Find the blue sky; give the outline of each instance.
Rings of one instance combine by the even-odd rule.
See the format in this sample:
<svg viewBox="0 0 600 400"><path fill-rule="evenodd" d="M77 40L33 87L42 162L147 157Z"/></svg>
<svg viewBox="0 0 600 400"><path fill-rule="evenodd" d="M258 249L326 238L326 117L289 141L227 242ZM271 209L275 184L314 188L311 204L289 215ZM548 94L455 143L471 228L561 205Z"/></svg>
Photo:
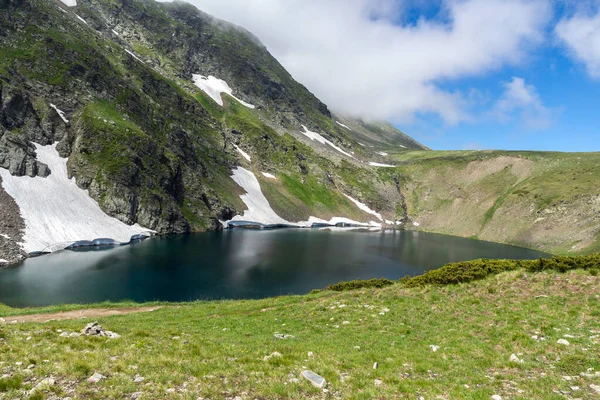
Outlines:
<svg viewBox="0 0 600 400"><path fill-rule="evenodd" d="M504 67L482 76L441 83L450 90L467 91L475 89L484 94L479 103L472 105L476 115L473 120L452 124L448 124L434 114L418 115L413 123L399 123L395 126L435 149L443 150L464 149L495 149L561 151L600 151L600 80L589 75L584 63L571 55L567 46L556 39L553 34L555 23L574 14L573 8L561 3L554 3L553 21L547 26L545 42L529 54L527 61L518 65ZM550 110L548 124L540 127L530 127L518 115L500 121L486 114L490 101L501 96L504 89L503 84L511 81L512 77L520 77L535 88L544 106ZM438 18L441 2L437 1L411 8L410 17L396 22L402 24L414 24L418 18Z"/></svg>
<svg viewBox="0 0 600 400"><path fill-rule="evenodd" d="M253 32L293 76L307 87L337 113L377 120L388 120L405 132L433 149L509 149L575 151L600 151L600 114L598 110L600 95L600 0L188 0L204 11L237 24Z"/></svg>

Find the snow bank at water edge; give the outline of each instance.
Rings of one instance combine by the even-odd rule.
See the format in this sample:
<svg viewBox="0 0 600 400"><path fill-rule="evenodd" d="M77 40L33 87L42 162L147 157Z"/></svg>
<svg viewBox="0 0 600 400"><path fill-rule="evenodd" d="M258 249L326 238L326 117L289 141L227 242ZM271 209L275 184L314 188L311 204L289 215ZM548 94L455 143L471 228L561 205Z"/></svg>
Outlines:
<svg viewBox="0 0 600 400"><path fill-rule="evenodd" d="M203 91L222 107L224 105L221 94L225 93L237 100L241 104L251 109L255 109L254 105L247 103L233 95L233 90L225 81L212 76L205 77L197 74L193 74L193 80L195 85Z"/></svg>
<svg viewBox="0 0 600 400"><path fill-rule="evenodd" d="M69 7L73 7L77 6L77 1L75 0L60 0L62 3Z"/></svg>
<svg viewBox="0 0 600 400"><path fill-rule="evenodd" d="M383 221L383 218L381 214L371 209L366 205L355 199L345 194L343 195L346 197L355 204L358 208L367 213L373 215L379 219L381 221Z"/></svg>
<svg viewBox="0 0 600 400"><path fill-rule="evenodd" d="M370 166L379 167L393 168L397 166L392 165L384 164L373 162L369 162L369 164Z"/></svg>
<svg viewBox="0 0 600 400"><path fill-rule="evenodd" d="M261 172L263 176L269 179L276 179L276 176L272 174L265 172Z"/></svg>
<svg viewBox="0 0 600 400"><path fill-rule="evenodd" d="M64 112L57 108L57 106L51 103L50 106L57 112L59 116L63 121L64 122L68 124L69 122L69 121L66 117Z"/></svg>
<svg viewBox="0 0 600 400"><path fill-rule="evenodd" d="M247 192L241 198L248 208L242 216L236 216L228 222L235 221L244 221L255 222L263 224L281 224L294 225L290 222L285 220L277 215L268 202L261 190L259 182L255 175L250 171L242 167L238 167L233 170L232 179Z"/></svg>
<svg viewBox="0 0 600 400"><path fill-rule="evenodd" d="M323 137L323 136L318 133L310 131L308 129L306 126L302 125L302 126L304 130L303 134L309 138L314 141L316 141L322 144L326 144L330 146L339 152L351 158L356 159L352 155L346 152L342 149Z"/></svg>
<svg viewBox="0 0 600 400"><path fill-rule="evenodd" d="M245 152L239 147L237 145L233 144L234 148L248 161L251 162L251 158L249 154Z"/></svg>
<svg viewBox="0 0 600 400"><path fill-rule="evenodd" d="M340 123L342 122L336 121L336 125L337 124L340 126L349 130L351 130L351 128L350 128L344 124Z"/></svg>
<svg viewBox="0 0 600 400"><path fill-rule="evenodd" d="M41 251L52 245L59 243L67 243L104 237L112 238L120 242L129 242L132 236L150 231L138 225L129 226L103 212L96 201L91 198L86 190L79 189L74 179L69 179L67 171L67 159L61 158L56 150L56 144L45 146L35 144L38 160L50 167L51 173L47 178L38 177L32 178L27 176L21 177L12 176L6 169L0 168L0 174L5 191L15 199L26 225L23 247L26 252Z"/></svg>

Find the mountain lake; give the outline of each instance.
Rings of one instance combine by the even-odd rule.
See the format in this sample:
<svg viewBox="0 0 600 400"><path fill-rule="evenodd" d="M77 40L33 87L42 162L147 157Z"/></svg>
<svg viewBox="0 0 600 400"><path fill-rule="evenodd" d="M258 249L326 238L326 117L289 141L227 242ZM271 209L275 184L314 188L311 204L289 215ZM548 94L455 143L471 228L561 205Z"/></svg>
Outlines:
<svg viewBox="0 0 600 400"><path fill-rule="evenodd" d="M117 248L64 251L26 260L20 264L0 271L0 302L13 307L33 307L62 304L130 300L139 302L261 298L292 294L303 294L338 282L358 279L381 278L398 279L408 275L414 276L451 262L485 258L533 259L548 255L537 251L511 246L443 235L412 231L392 231L362 232L308 229L254 230L231 229L223 231L179 236L153 238L143 242Z"/></svg>

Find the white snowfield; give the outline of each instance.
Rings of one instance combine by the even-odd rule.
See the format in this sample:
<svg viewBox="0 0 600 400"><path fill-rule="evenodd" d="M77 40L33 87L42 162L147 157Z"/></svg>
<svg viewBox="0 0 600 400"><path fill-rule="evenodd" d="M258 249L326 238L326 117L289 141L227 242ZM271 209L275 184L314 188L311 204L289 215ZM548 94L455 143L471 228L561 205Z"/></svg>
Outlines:
<svg viewBox="0 0 600 400"><path fill-rule="evenodd" d="M341 223L364 226L367 227L380 228L381 224L373 221L366 223L357 222L347 218L341 217L335 217L329 220L329 221L311 216L308 221L292 222L286 220L277 215L262 192L259 182L255 175L250 171L242 167L236 167L233 171L232 179L247 192L240 197L248 208L241 217L239 215L224 223L225 227L228 222L237 221L243 221L252 222L269 225L272 224L282 224L299 227L310 227L315 223L334 225Z"/></svg>
<svg viewBox="0 0 600 400"><path fill-rule="evenodd" d="M98 238L110 238L122 242L129 242L132 236L150 231L138 225L129 226L118 220L107 215L102 211L97 202L90 197L87 190L80 189L76 184L74 179L69 179L67 172L67 159L60 157L56 149L56 144L45 146L35 144L38 160L48 165L52 173L47 178L14 177L6 169L0 168L0 174L5 191L15 199L26 225L22 248L27 252L42 251L48 247L60 243L70 243L81 240L92 240Z"/></svg>
<svg viewBox="0 0 600 400"><path fill-rule="evenodd" d="M346 194L344 194L344 196L354 203L356 206L365 212L369 214L373 215L379 219L381 221L383 221L383 218L381 214L371 209L366 205L355 199L351 197Z"/></svg>
<svg viewBox="0 0 600 400"><path fill-rule="evenodd" d="M272 208L261 190L259 182L255 175L250 171L242 167L238 167L233 170L232 179L247 192L241 198L248 208L242 216L236 216L230 221L244 221L255 222L265 224L292 224L278 216Z"/></svg>
<svg viewBox="0 0 600 400"><path fill-rule="evenodd" d="M351 158L356 159L353 156L323 137L323 136L318 133L310 131L308 129L306 126L302 125L302 126L304 130L303 134L312 140L320 143L325 145L326 144L330 146L339 152Z"/></svg>
<svg viewBox="0 0 600 400"><path fill-rule="evenodd" d="M392 165L379 163L375 162L369 162L370 167L371 166L377 167L381 167L392 168L397 166Z"/></svg>
<svg viewBox="0 0 600 400"><path fill-rule="evenodd" d="M263 176L269 179L276 179L276 176L270 173L265 172L261 172Z"/></svg>
<svg viewBox="0 0 600 400"><path fill-rule="evenodd" d="M62 3L69 7L73 7L77 6L77 1L75 0L61 0Z"/></svg>
<svg viewBox="0 0 600 400"><path fill-rule="evenodd" d="M338 121L336 121L336 125L337 124L342 127L347 128L345 129L351 130L351 128L350 128L346 125Z"/></svg>
<svg viewBox="0 0 600 400"><path fill-rule="evenodd" d="M220 94L225 93L237 100L241 104L251 109L255 109L255 106L244 101L234 96L232 88L225 81L212 76L207 77L197 74L192 74L194 84L208 95L221 106L225 105Z"/></svg>
<svg viewBox="0 0 600 400"><path fill-rule="evenodd" d="M56 111L59 116L64 122L68 124L69 122L69 121L66 117L64 112L57 108L57 106L51 103L50 102L50 106Z"/></svg>
<svg viewBox="0 0 600 400"><path fill-rule="evenodd" d="M237 145L233 144L233 145L238 152L248 161L251 162L251 158L249 154L244 151L239 147Z"/></svg>

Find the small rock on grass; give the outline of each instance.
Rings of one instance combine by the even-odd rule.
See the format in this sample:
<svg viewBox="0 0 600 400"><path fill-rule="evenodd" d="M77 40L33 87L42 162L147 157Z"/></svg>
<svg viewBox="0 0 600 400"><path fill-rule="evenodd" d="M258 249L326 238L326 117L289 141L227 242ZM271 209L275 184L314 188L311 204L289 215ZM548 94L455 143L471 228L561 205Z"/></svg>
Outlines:
<svg viewBox="0 0 600 400"><path fill-rule="evenodd" d="M515 354L513 354L511 355L509 360L512 362L522 363L524 361L520 359L519 359L517 355Z"/></svg>
<svg viewBox="0 0 600 400"><path fill-rule="evenodd" d="M499 395L494 395L490 398L493 400L502 400L502 397Z"/></svg>
<svg viewBox="0 0 600 400"><path fill-rule="evenodd" d="M106 378L106 377L101 374L97 373L94 373L89 379L88 377L88 382L93 384L97 383Z"/></svg>
<svg viewBox="0 0 600 400"><path fill-rule="evenodd" d="M557 343L562 345L569 346L570 344L567 340L563 339L559 339L557 342Z"/></svg>
<svg viewBox="0 0 600 400"><path fill-rule="evenodd" d="M273 352L273 353L269 355L264 357L263 360L264 361L268 361L272 358L278 358L282 357L282 354L278 352Z"/></svg>
<svg viewBox="0 0 600 400"><path fill-rule="evenodd" d="M301 375L306 379L311 382L312 385L316 387L321 389L325 386L326 382L324 378L310 370L304 370L306 371L302 371Z"/></svg>
<svg viewBox="0 0 600 400"><path fill-rule="evenodd" d="M596 385L592 384L591 383L590 388L598 394L600 394L600 385Z"/></svg>
<svg viewBox="0 0 600 400"><path fill-rule="evenodd" d="M440 348L440 346L435 345L431 345L429 346L433 352L437 352Z"/></svg>

